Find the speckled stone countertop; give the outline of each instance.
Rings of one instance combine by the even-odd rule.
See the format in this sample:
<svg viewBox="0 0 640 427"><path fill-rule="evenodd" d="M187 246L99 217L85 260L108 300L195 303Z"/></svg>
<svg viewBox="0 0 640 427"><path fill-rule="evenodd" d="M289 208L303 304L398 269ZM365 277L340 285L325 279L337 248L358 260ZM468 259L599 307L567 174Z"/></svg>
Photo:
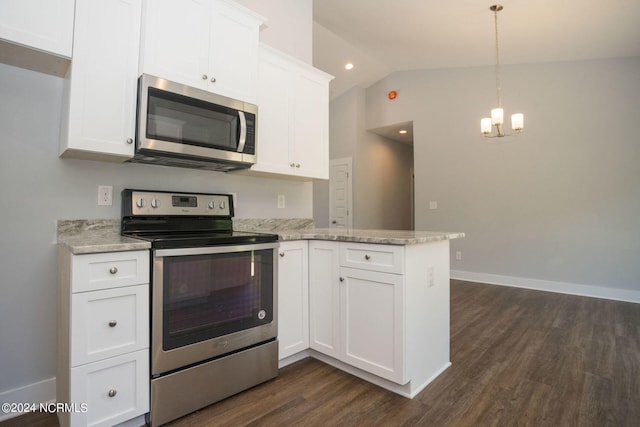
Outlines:
<svg viewBox="0 0 640 427"><path fill-rule="evenodd" d="M278 235L280 241L297 240L323 240L378 244L405 245L428 243L465 237L464 233L454 232L440 232L397 230L354 229L324 228L314 228L313 219L234 219L234 229L241 231L268 232ZM58 225L58 243L66 248L73 254L83 254L147 249L151 247L149 242L127 237L120 236L120 220L59 220Z"/></svg>
<svg viewBox="0 0 640 427"><path fill-rule="evenodd" d="M314 228L313 219L234 219L234 229L247 231L268 232L278 235L281 241L294 240L325 240L351 242L381 244L406 245L426 243L465 237L464 233L456 232L440 232L397 230L353 229L323 228Z"/></svg>
<svg viewBox="0 0 640 427"><path fill-rule="evenodd" d="M58 237L58 244L63 246L73 254L82 254L123 251L141 250L150 248L150 243L137 239L125 237L120 235L120 220L59 220L57 225Z"/></svg>
<svg viewBox="0 0 640 427"><path fill-rule="evenodd" d="M350 229L324 228L312 228L314 229L290 230L283 230L277 231L280 240L284 241L289 240L325 240L375 244L408 245L434 242L465 237L464 233L456 232L436 232L401 230Z"/></svg>

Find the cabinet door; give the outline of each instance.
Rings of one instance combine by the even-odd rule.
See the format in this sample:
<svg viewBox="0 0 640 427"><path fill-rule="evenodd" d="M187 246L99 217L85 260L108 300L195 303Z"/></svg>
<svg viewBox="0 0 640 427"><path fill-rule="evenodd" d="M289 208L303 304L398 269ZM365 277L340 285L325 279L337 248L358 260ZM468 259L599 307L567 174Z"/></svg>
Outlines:
<svg viewBox="0 0 640 427"><path fill-rule="evenodd" d="M209 85L208 90L229 97L252 103L257 103L258 46L259 42L259 28L261 21L256 19L253 15L233 7L228 3L222 1L212 0L212 16L210 36L209 63L207 72L209 76Z"/></svg>
<svg viewBox="0 0 640 427"><path fill-rule="evenodd" d="M90 0L76 0L74 49L73 58L65 92L65 108L61 133L61 156L106 160L123 161L133 156L135 131L138 56L139 52L139 33L141 13L141 0L94 1Z"/></svg>
<svg viewBox="0 0 640 427"><path fill-rule="evenodd" d="M89 292L84 292L72 294L71 310L71 366L77 366L121 354L139 350L149 347L149 285L139 285Z"/></svg>
<svg viewBox="0 0 640 427"><path fill-rule="evenodd" d="M0 5L0 38L18 44L64 57L71 58L72 54L74 15L74 0L1 0Z"/></svg>
<svg viewBox="0 0 640 427"><path fill-rule="evenodd" d="M308 309L309 300L308 289L308 241L292 241L280 243L278 266L278 324L279 358L282 359L309 348L309 332Z"/></svg>
<svg viewBox="0 0 640 427"><path fill-rule="evenodd" d="M71 387L70 402L77 405L86 404L86 410L79 409L71 414L71 426L102 426L109 427L144 414L149 411L149 355L148 350L142 350L84 365L71 369Z"/></svg>
<svg viewBox="0 0 640 427"><path fill-rule="evenodd" d="M277 59L266 49L261 49L260 54L258 81L258 103L259 107L258 118L257 163L251 170L285 174L291 173L291 169L289 157L290 123L290 115L289 106L290 102L291 74L287 66Z"/></svg>
<svg viewBox="0 0 640 427"><path fill-rule="evenodd" d="M210 0L145 0L142 30L142 38L140 60L140 73L145 73L194 87L206 89L208 82L208 66L209 56L211 15Z"/></svg>
<svg viewBox="0 0 640 427"><path fill-rule="evenodd" d="M309 309L310 343L311 348L320 352L336 358L340 358L340 308L339 279L339 243L323 241L309 241L309 295L310 305Z"/></svg>
<svg viewBox="0 0 640 427"><path fill-rule="evenodd" d="M291 110L291 116L293 133L291 147L291 156L294 160L296 174L312 178L329 179L329 149L328 126L328 82L325 77L315 75L311 72L305 71L295 77Z"/></svg>
<svg viewBox="0 0 640 427"><path fill-rule="evenodd" d="M340 290L343 354L341 359L346 363L400 384L404 384L409 380L405 377L403 356L404 342L403 311L403 276L399 275L351 268L340 268Z"/></svg>

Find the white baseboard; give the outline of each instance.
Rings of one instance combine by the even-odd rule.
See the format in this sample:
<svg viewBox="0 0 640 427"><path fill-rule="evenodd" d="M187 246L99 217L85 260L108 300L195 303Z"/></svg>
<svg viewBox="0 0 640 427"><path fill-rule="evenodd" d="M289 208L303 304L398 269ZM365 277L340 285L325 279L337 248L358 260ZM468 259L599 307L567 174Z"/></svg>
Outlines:
<svg viewBox="0 0 640 427"><path fill-rule="evenodd" d="M56 402L56 392L55 377L15 389L0 392L0 403L33 404L37 407L42 403ZM0 421L3 421L23 414L14 412L8 413L0 412Z"/></svg>
<svg viewBox="0 0 640 427"><path fill-rule="evenodd" d="M637 303L640 303L640 291L616 288L611 288L563 282L550 281L510 276L454 270L450 270L450 277L453 279L497 285L507 286L552 292L582 296L614 300Z"/></svg>

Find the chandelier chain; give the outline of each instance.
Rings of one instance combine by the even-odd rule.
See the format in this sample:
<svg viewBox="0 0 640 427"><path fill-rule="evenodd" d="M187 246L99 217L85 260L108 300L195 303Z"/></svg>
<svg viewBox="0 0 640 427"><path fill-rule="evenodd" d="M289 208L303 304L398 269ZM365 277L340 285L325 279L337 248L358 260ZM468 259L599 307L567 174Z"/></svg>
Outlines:
<svg viewBox="0 0 640 427"><path fill-rule="evenodd" d="M494 12L495 36L496 58L496 80L497 94L498 108L502 108L501 95L500 70L499 48L498 27L498 13L499 9L495 9Z"/></svg>

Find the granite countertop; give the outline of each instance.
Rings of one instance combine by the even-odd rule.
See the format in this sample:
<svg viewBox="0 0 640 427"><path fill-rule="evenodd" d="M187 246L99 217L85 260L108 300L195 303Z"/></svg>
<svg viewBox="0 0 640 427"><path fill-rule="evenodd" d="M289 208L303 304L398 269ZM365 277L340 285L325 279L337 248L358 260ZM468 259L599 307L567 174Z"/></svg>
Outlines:
<svg viewBox="0 0 640 427"><path fill-rule="evenodd" d="M278 230L274 232L278 235L280 240L284 241L289 240L325 240L351 242L377 244L408 245L435 242L445 240L450 240L465 237L464 233L458 232L437 232L402 230L351 229L327 228L308 228L310 229Z"/></svg>
<svg viewBox="0 0 640 427"><path fill-rule="evenodd" d="M73 254L82 254L139 250L150 249L150 243L142 240L126 237L120 235L120 220L60 220L57 227L58 235L58 244L64 247Z"/></svg>
<svg viewBox="0 0 640 427"><path fill-rule="evenodd" d="M313 220L307 219L234 219L234 229L242 231L266 232L278 235L280 241L301 240L325 240L377 244L408 245L426 243L465 237L464 233L456 232L440 232L397 230L320 228L314 228ZM63 246L73 254L85 254L150 249L150 242L127 237L120 236L120 220L59 220L58 225L58 244Z"/></svg>

